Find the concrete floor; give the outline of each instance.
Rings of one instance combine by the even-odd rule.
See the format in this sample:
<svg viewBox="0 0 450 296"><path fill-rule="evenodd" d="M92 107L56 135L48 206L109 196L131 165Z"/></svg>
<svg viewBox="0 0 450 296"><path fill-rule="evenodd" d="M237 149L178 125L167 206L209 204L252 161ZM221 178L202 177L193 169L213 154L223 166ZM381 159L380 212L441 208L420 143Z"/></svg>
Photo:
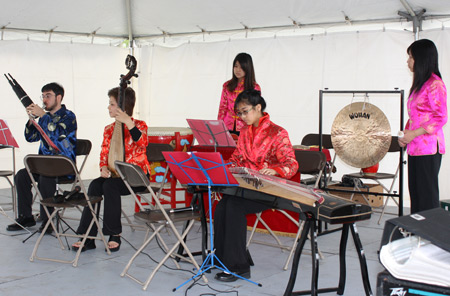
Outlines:
<svg viewBox="0 0 450 296"><path fill-rule="evenodd" d="M77 267L67 264L42 261L30 262L29 258L38 236L34 236L24 243L29 234L25 231L11 232L6 231L6 226L12 222L5 216L0 214L0 260L1 264L0 279L0 295L160 295L283 295L287 284L290 272L282 269L289 253L276 248L253 243L249 247L255 264L252 268L251 280L262 284L262 288L241 279L233 283L224 283L214 280L215 270L206 274L208 285L199 280L194 286L192 281L173 292L172 290L186 281L192 276L192 264L181 263L182 270L174 270L175 265L170 261L158 272L146 291L137 283L126 277L122 278L120 274L128 261L143 241L146 231L134 230L124 226L122 246L119 252L108 255L101 246L101 242L97 242L97 249L82 253ZM373 295L376 291L376 275L384 269L379 262L377 253L382 235L385 220L396 216L386 215L379 226L377 222L380 214L375 213L370 220L356 223L366 255L370 281ZM324 257L320 262L319 288L332 287L337 286L339 275L339 260L338 256L340 232L318 237L318 245ZM353 242L350 238L347 249L347 277L344 295L353 296L360 296L364 294L358 259ZM151 259L162 258L163 254L156 243L152 242L146 250L148 256L140 255L131 271L140 281L145 279L156 265ZM305 254L302 256L294 291L310 289L311 259L307 253L310 248L308 241L305 245ZM45 236L39 250L41 255L70 259L74 256L75 252L60 248L57 240L51 236ZM188 245L191 251L198 251L200 247L200 223L197 222L188 238ZM134 203L129 195L123 198L123 207L127 213L132 214L134 209ZM255 240L271 241L270 235L256 233ZM173 241L173 236L164 230L163 237L167 243ZM280 237L285 244L292 244L293 239L288 237ZM76 217L80 215L75 210L67 215ZM68 220L69 224L76 228L77 221ZM0 195L8 195L8 190L0 190ZM14 215L10 210L5 212L10 218ZM29 230L36 231L38 224ZM76 239L68 239L70 245ZM324 293L323 295L334 295L337 293ZM201 258L196 256L197 261L201 264ZM397 210L392 207L391 212Z"/></svg>

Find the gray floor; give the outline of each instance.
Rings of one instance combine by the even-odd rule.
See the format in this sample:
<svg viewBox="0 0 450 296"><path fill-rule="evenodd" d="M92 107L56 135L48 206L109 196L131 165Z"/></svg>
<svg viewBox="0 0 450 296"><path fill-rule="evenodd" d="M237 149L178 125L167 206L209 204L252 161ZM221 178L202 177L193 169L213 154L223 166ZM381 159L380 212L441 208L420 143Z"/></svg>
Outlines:
<svg viewBox="0 0 450 296"><path fill-rule="evenodd" d="M128 261L143 241L146 232L138 230L133 232L129 227L124 227L122 247L119 252L108 255L98 241L96 249L82 253L78 268L68 264L42 261L30 262L29 258L38 236L35 235L23 244L23 240L30 234L24 231L13 233L5 231L6 225L11 223L5 215L0 215L0 260L1 264L0 279L0 295L31 295L55 295L241 295L283 295L291 271L282 269L289 253L276 248L253 243L250 248L255 265L252 269L251 280L261 283L262 288L241 279L233 283L222 283L214 280L215 271L206 274L208 285L201 281L191 287L191 281L174 292L171 290L190 279L193 266L187 263L181 264L182 270L173 270L174 264L169 261L157 274L146 291L137 283L126 277L122 278L120 274ZM376 293L376 276L383 269L378 260L377 254L385 220L395 216L386 215L379 226L377 222L380 214L375 213L370 220L357 223L358 230L365 250L372 293ZM324 256L320 263L319 288L336 287L339 273L338 256L339 232L318 237L319 247ZM355 296L364 295L358 259L353 242L349 239L347 251L347 279L344 295ZM136 266L130 271L143 281L156 265L149 257L158 260L163 254L154 241L146 250L147 255L138 257ZM57 240L51 236L45 236L39 251L40 255L71 259L75 252L66 249L61 251ZM309 254L303 254L294 291L309 289L311 276L311 260ZM188 245L192 251L200 250L200 226L197 222L188 239ZM123 197L123 204L126 212L132 214L134 205L130 196ZM265 234L256 234L258 240L271 241L270 237ZM163 237L166 242L173 241L173 236L165 231ZM288 237L282 237L283 242L291 244L293 239ZM76 227L77 221L68 221L71 226ZM8 191L0 189L0 194L7 195ZM305 246L305 253L310 249L308 241ZM12 211L5 211L9 218L13 215ZM77 217L78 213L74 211L69 216ZM33 231L38 228L39 224L29 229ZM320 295L334 295L337 293L326 293ZM70 244L76 239L68 239ZM200 257L195 257L200 264Z"/></svg>

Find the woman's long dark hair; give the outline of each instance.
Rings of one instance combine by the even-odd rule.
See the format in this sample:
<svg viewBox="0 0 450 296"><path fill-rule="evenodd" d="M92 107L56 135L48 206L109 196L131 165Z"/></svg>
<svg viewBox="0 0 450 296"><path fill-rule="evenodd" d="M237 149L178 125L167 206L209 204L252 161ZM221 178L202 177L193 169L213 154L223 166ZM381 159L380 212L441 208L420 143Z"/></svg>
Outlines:
<svg viewBox="0 0 450 296"><path fill-rule="evenodd" d="M422 39L414 42L408 47L407 52L409 54L413 57L414 61L413 71L414 69L413 78L413 82L410 91L410 95L414 92L416 92L420 90L425 82L430 78L433 73L442 78L438 66L438 54L437 49L435 45L431 40L426 39Z"/></svg>
<svg viewBox="0 0 450 296"><path fill-rule="evenodd" d="M253 89L256 83L254 68L252 58L249 54L245 53L239 53L235 58L233 62L233 67L232 71L233 75L232 78L228 84L227 87L229 91L234 91L236 88L238 84L238 78L235 76L234 71L234 67L237 61L240 65L242 69L245 73L244 84L244 90Z"/></svg>

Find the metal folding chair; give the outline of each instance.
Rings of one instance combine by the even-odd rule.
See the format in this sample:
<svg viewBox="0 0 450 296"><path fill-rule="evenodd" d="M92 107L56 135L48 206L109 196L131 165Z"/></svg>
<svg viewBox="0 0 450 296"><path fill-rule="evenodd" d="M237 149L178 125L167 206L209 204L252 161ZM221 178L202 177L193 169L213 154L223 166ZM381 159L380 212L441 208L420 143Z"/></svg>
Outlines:
<svg viewBox="0 0 450 296"><path fill-rule="evenodd" d="M162 265L170 258L176 258L192 263L198 271L200 268L184 241L184 239L191 229L194 224L195 220L200 219L200 213L193 210L179 211L168 210L163 207L160 201L161 187L157 196L154 191L148 178L139 166L123 162L116 161L115 166L118 173L132 194L135 195L132 188L135 187L146 187L151 196L155 204L155 210L150 209L143 211L134 214L136 219L146 222L147 226L153 231L152 235L146 239L142 245L135 253L130 260L121 274L122 277L127 276L143 286L143 290L146 290L149 284ZM177 239L176 243L169 250L164 242L163 244L165 255L159 262L145 281L141 281L128 272L133 262L152 240L156 237L163 243L160 233L165 226L169 226L173 233ZM174 223L179 222L185 222L189 222L187 226L181 234L177 229ZM187 255L187 257L176 254L176 250L181 243ZM179 269L179 264L174 260L173 261ZM167 169L164 180L169 170ZM205 276L203 279L207 281Z"/></svg>
<svg viewBox="0 0 450 296"><path fill-rule="evenodd" d="M164 151L174 151L173 147L169 144L153 143L149 143L146 148L146 152L147 158L150 163L157 162L166 161L162 153ZM144 211L148 209L154 209L154 202L150 193L147 188L143 191L139 192L134 192L131 194L134 199L135 203L135 212ZM123 225L129 226L133 232L137 229L146 228L144 229L150 230L145 225L133 223L129 216L122 208L122 217L127 221ZM159 197L163 192L164 188L166 184L166 178L164 177L161 183L151 183L154 193L155 191Z"/></svg>
<svg viewBox="0 0 450 296"><path fill-rule="evenodd" d="M315 187L317 188L326 165L326 158L325 154L319 151L299 150L295 150L295 156L299 164L299 171L301 175L312 175L316 178ZM256 214L256 219L247 243L247 247L251 244L254 234L259 223L261 223L269 233L275 240L276 244L258 241L253 242L280 248L282 250L289 250L290 252L285 264L284 269L286 270L296 247L298 239L301 233L304 222L294 218L288 211L276 209L281 213L299 228L292 246L283 245L277 236L272 230L269 225L265 222L261 216L263 212Z"/></svg>
<svg viewBox="0 0 450 296"><path fill-rule="evenodd" d="M10 169L4 169L0 170L0 177L5 178L9 184L11 188L11 203L2 203L1 202L0 207L3 211L2 205L11 205L14 213L15 218L17 216L16 195L16 193L14 179L16 173L15 164L15 147L13 146L4 145L0 145L0 149L11 149L12 155L12 168Z"/></svg>
<svg viewBox="0 0 450 296"><path fill-rule="evenodd" d="M402 165L399 160L399 163L394 173L388 173L378 172L374 174L369 175L359 172L357 173L347 174L347 176L358 179L363 179L375 181L378 184L389 194L396 193L394 190L394 186L398 177L400 169L400 165ZM402 153L402 148L398 145L398 136L393 136L391 142L388 153ZM390 197L398 207L399 205L398 201L392 196L387 196L385 200L381 209L381 214L377 223L380 224L382 218L385 212ZM359 186L358 187L359 182L355 182L355 189L361 192L362 196L369 206L370 205L369 200ZM391 180L390 184L386 186L383 182L383 180ZM354 198L352 194L350 199Z"/></svg>
<svg viewBox="0 0 450 296"><path fill-rule="evenodd" d="M35 190L46 213L49 218L42 232L37 240L29 261L34 261L34 259L41 260L72 264L75 268L77 266L79 257L87 238L102 240L109 255L110 253L109 248L101 230L101 228L95 214L85 234L80 235L68 233L54 223L53 218L57 217L60 211L70 208L88 206L94 214L98 206L103 197L89 197L76 166L72 160L65 156L58 155L54 156L42 155L27 155L24 159L25 167L32 181L32 185ZM74 259L70 261L37 256L37 252L41 242L49 226L52 227L62 249L66 249L60 237L71 237L81 239L81 244L76 254ZM74 185L80 187L80 191L76 198L67 196L60 202L55 202L54 197L43 196L39 190L37 183L32 174L36 174L48 177L58 177L72 175L74 176ZM94 223L98 226L98 235L94 237L88 235ZM54 210L50 216L48 207L53 207Z"/></svg>
<svg viewBox="0 0 450 296"><path fill-rule="evenodd" d="M302 138L301 145L308 146L319 146L320 142L320 134L307 134ZM327 183L330 183L332 179L332 174L337 171L336 170L335 164L336 156L337 156L334 152L334 155L331 161L327 163L327 167L326 171L324 171L326 178ZM327 149L329 150L334 149L333 146L331 139L331 135L329 134L322 134L322 148Z"/></svg>

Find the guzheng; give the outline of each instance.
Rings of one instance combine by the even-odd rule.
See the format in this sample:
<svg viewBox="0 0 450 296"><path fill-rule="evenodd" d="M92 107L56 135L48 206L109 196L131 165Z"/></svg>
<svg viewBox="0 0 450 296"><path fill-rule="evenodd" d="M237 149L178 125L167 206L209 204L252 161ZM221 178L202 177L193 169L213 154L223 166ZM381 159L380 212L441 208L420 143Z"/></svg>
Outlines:
<svg viewBox="0 0 450 296"><path fill-rule="evenodd" d="M230 171L239 183L239 187L219 187L218 191L225 194L233 195L257 201L265 204L273 208L288 210L303 213L309 213L315 217L315 219L332 224L336 224L348 222L352 222L370 219L371 215L371 207L367 205L361 204L339 197L331 195L319 189L315 189L311 187L274 176L263 175L253 170L246 168L230 168Z"/></svg>

